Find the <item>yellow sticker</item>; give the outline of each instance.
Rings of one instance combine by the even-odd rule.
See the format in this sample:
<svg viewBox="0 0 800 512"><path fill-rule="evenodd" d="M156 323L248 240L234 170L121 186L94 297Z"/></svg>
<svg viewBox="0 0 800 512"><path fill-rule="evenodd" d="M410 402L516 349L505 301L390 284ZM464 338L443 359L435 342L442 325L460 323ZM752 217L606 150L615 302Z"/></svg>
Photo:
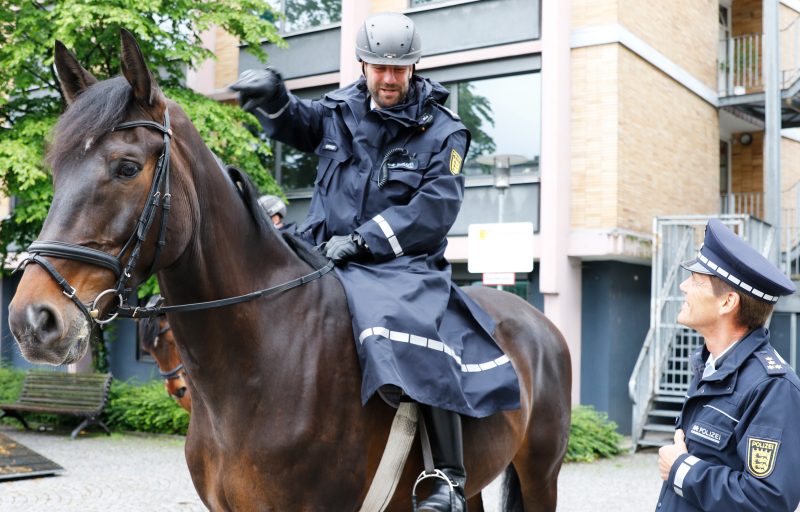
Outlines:
<svg viewBox="0 0 800 512"><path fill-rule="evenodd" d="M748 437L747 470L754 476L758 478L764 478L770 475L774 469L777 453L780 443L777 441Z"/></svg>
<svg viewBox="0 0 800 512"><path fill-rule="evenodd" d="M454 148L453 150L451 150L450 167L450 171L453 175L457 175L461 172L462 157Z"/></svg>

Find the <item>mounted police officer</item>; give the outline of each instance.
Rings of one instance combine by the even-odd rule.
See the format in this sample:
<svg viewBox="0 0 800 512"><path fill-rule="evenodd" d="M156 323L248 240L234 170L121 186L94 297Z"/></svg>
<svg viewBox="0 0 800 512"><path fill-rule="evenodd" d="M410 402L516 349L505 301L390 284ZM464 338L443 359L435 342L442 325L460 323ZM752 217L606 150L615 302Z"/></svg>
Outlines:
<svg viewBox="0 0 800 512"><path fill-rule="evenodd" d="M317 101L303 101L288 92L275 70L245 72L231 88L239 92L243 108L255 114L268 136L320 157L309 214L296 233L314 245L324 244L325 254L337 263L337 272L347 295L362 372L362 402L377 394L394 405L401 396L419 402L430 434L434 464L444 478L435 480L434 493L418 507L422 511L451 511L451 487L455 493L455 510L465 510L464 486L466 478L462 453L461 414L480 417L519 407L519 387L515 370L491 337L495 327L491 318L451 282L450 266L444 258L447 234L460 209L465 188L461 168L469 146L470 134L458 117L443 106L449 92L439 84L413 74L421 53L421 42L412 20L400 14L382 13L369 17L356 36L356 56L362 64L362 77L353 84L327 94Z"/></svg>
<svg viewBox="0 0 800 512"><path fill-rule="evenodd" d="M678 422L673 444L659 450L659 468L664 482L656 511L665 511L796 511L800 497L800 379L769 343L769 330L764 327L779 296L795 293L795 286L788 278L717 219L708 221L703 244L696 259L682 264L692 274L680 286L686 298L678 317L679 322L698 331L705 339L705 346L691 357L694 376Z"/></svg>

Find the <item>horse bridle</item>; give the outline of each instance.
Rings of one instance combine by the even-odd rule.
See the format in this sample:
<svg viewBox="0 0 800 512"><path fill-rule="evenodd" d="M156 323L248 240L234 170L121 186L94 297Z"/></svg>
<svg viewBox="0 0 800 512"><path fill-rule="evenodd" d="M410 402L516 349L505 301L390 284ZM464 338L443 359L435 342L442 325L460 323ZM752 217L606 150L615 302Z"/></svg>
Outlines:
<svg viewBox="0 0 800 512"><path fill-rule="evenodd" d="M130 290L127 285L138 262L141 250L159 207L162 211L158 240L154 257L147 275L153 274L166 240L166 226L171 203L169 172L170 168L170 141L173 134L170 126L169 111L165 110L163 125L149 120L123 122L113 128L112 132L139 127L153 128L163 134L164 147L157 161L147 200L133 232L118 254L114 256L99 250L73 243L49 240L37 240L28 247L28 255L20 264L17 270L25 267L30 263L38 264L51 276L62 289L63 293L83 312L89 322L104 325L119 316L133 318L158 315L170 311L189 311L214 308L247 301L257 298L278 293L314 280L329 272L333 267L332 261L320 269L289 282L263 290L225 299L191 304L162 307L133 307L125 303ZM89 307L78 299L76 291L45 257L47 256L80 261L111 270L117 279L115 287L99 292ZM105 319L99 319L99 300L110 293L117 297L119 302L114 313ZM130 254L125 264L122 259L129 248Z"/></svg>
<svg viewBox="0 0 800 512"><path fill-rule="evenodd" d="M159 207L161 207L162 214L156 252L148 275L153 272L165 243L167 218L171 205L170 182L169 178L170 164L170 140L172 136L169 117L169 110L165 110L163 125L149 120L140 120L121 123L112 129L112 132L139 127L145 127L157 130L163 134L164 147L157 161L147 200L133 232L116 256L85 246L62 241L42 240L33 242L28 249L29 256L19 265L23 267L30 263L36 263L46 270L61 288L63 293L84 313L90 323L105 324L117 317L118 311L105 319L99 319L99 300L106 295L112 294L118 298L120 307L124 306L125 296L129 291L127 284L138 261L141 249ZM116 286L103 291L96 296L89 308L77 298L76 290L43 256L49 256L80 261L111 270L117 279ZM131 248L127 263L123 264L122 257Z"/></svg>

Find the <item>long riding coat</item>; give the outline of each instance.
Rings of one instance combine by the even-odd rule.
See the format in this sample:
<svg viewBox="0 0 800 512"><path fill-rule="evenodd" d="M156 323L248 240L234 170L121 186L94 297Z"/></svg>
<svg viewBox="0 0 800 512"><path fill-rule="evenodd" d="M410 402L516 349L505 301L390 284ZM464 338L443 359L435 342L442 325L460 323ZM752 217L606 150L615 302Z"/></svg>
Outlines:
<svg viewBox="0 0 800 512"><path fill-rule="evenodd" d="M673 465L668 480L664 483L656 510L660 512L691 511L747 511L794 512L800 500L800 380L791 367L784 362L770 344L768 330L762 327L751 332L716 363L717 371L703 379L704 363L709 354L705 348L692 355L694 376L677 425L685 434L688 453L680 456Z"/></svg>
<svg viewBox="0 0 800 512"><path fill-rule="evenodd" d="M406 102L388 109L370 109L370 97L363 77L352 85L328 94L317 101L302 100L284 90L265 108L255 112L267 134L302 151L317 153L319 162L309 214L297 233L315 246L334 236L360 232L369 247L371 258L336 268L347 295L362 371L362 400L364 404L376 391L401 390L416 401L476 417L519 407L519 383L512 365L493 340L494 322L484 311L452 283L450 266L444 257L447 234L459 213L464 191L464 177L459 173L469 145L469 133L458 117L442 106L449 93L441 85L414 75ZM404 159L395 152L381 184L381 164L388 151L396 148L408 150Z"/></svg>

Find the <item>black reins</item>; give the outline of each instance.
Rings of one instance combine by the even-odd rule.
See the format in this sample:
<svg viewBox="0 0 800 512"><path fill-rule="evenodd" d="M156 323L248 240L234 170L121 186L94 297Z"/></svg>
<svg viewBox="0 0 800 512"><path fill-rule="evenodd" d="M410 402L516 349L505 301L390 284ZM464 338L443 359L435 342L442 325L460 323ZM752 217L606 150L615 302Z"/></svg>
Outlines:
<svg viewBox="0 0 800 512"><path fill-rule="evenodd" d="M85 246L61 241L45 240L33 242L28 249L28 257L23 260L17 270L31 263L38 264L51 276L62 289L63 293L80 309L91 323L102 325L114 320L118 316L129 318L151 317L170 312L194 311L231 305L279 293L307 283L321 277L333 269L333 262L304 276L280 285L246 294L218 300L174 306L132 307L126 303L126 297L130 291L127 285L138 262L141 249L160 206L162 212L155 254L147 275L153 274L166 241L166 226L171 203L169 172L170 168L170 142L172 135L168 110L165 110L164 125L148 120L124 122L113 128L112 132L139 127L154 128L163 134L164 148L157 162L147 201L139 218L134 231L116 256ZM43 257L54 257L79 261L111 270L117 279L116 285L98 294L89 306L78 299L75 288ZM114 313L105 319L99 319L99 300L109 293L117 297L119 302ZM122 258L130 248L130 255L124 265Z"/></svg>

